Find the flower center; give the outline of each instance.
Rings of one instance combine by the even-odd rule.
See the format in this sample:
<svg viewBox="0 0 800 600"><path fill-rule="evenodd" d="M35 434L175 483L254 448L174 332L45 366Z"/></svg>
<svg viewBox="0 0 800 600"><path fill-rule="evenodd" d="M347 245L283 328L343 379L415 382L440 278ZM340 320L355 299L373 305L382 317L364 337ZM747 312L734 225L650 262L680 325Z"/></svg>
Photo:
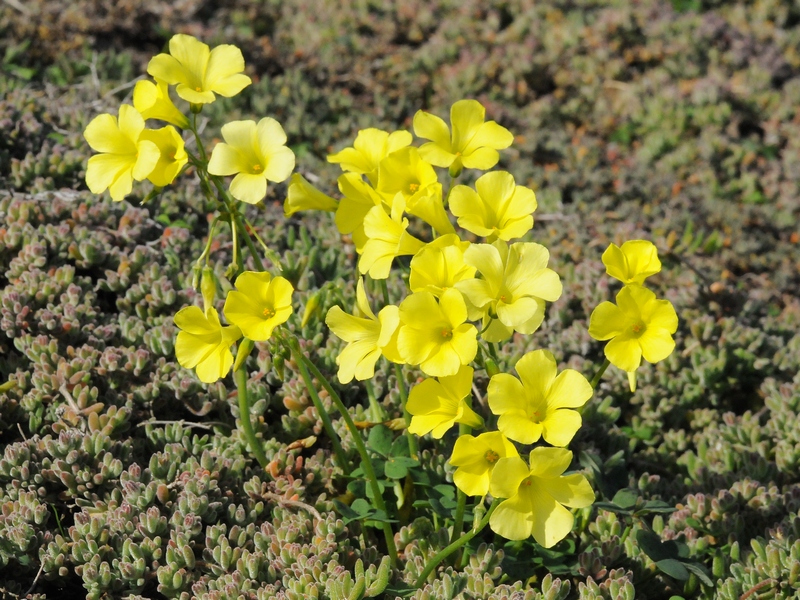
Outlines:
<svg viewBox="0 0 800 600"><path fill-rule="evenodd" d="M274 309L270 307L265 307L267 308L264 308L262 313L264 317L268 319L274 317L276 313Z"/></svg>
<svg viewBox="0 0 800 600"><path fill-rule="evenodd" d="M196 86L195 90L198 92L201 92L202 90L202 88L200 86Z"/></svg>
<svg viewBox="0 0 800 600"><path fill-rule="evenodd" d="M490 449L485 454L485 459L488 463L493 464L500 458L498 454L497 453Z"/></svg>
<svg viewBox="0 0 800 600"><path fill-rule="evenodd" d="M259 164L255 164L252 168L255 173L258 173L262 171L263 167Z"/></svg>
<svg viewBox="0 0 800 600"><path fill-rule="evenodd" d="M520 485L528 487L531 486L532 482L532 477L527 477L522 481Z"/></svg>
<svg viewBox="0 0 800 600"><path fill-rule="evenodd" d="M453 331L448 329L444 328L443 328L440 333L442 338L446 340L452 339L453 335Z"/></svg>
<svg viewBox="0 0 800 600"><path fill-rule="evenodd" d="M416 192L419 188L420 184L418 183L410 183L408 187L409 187L409 190L412 194Z"/></svg>
<svg viewBox="0 0 800 600"><path fill-rule="evenodd" d="M640 336L646 329L646 325L641 321L634 323L631 327L632 333L638 336Z"/></svg>

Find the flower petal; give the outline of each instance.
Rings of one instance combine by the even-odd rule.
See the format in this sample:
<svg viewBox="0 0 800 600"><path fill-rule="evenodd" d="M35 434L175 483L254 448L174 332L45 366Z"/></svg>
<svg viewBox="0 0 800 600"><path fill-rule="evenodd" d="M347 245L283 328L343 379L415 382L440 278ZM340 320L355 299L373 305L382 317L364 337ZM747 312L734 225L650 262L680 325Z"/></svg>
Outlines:
<svg viewBox="0 0 800 600"><path fill-rule="evenodd" d="M627 328L627 319L621 308L614 304L606 301L597 306L593 311L590 318L589 330L589 334L593 339L603 341L618 336Z"/></svg>
<svg viewBox="0 0 800 600"><path fill-rule="evenodd" d="M606 357L613 365L625 371L634 371L641 365L642 349L639 340L631 337L627 334L622 334L609 341L605 348L604 352Z"/></svg>
<svg viewBox="0 0 800 600"><path fill-rule="evenodd" d="M553 446L567 446L581 426L582 422L581 416L576 410L560 409L548 413L547 418L542 422L543 430L542 436L547 443Z"/></svg>
<svg viewBox="0 0 800 600"><path fill-rule="evenodd" d="M230 185L230 192L233 197L241 201L251 204L255 204L262 200L266 195L267 191L267 181L263 174L254 174L240 173L235 176Z"/></svg>

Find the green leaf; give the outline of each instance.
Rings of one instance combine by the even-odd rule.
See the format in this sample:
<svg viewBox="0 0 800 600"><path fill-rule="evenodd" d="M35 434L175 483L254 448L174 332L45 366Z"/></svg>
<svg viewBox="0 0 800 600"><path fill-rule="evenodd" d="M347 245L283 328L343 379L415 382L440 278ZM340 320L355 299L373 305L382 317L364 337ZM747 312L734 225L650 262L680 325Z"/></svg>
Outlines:
<svg viewBox="0 0 800 600"><path fill-rule="evenodd" d="M683 562L685 568L694 573L703 584L709 587L714 587L714 583L712 579L709 570L702 564L693 561L691 562Z"/></svg>
<svg viewBox="0 0 800 600"><path fill-rule="evenodd" d="M660 500L651 500L646 502L644 506L637 514L649 513L666 514L676 512L678 509Z"/></svg>
<svg viewBox="0 0 800 600"><path fill-rule="evenodd" d="M401 479L406 477L409 468L420 465L418 461L408 457L398 456L400 457L390 457L385 465L385 477L392 479Z"/></svg>
<svg viewBox="0 0 800 600"><path fill-rule="evenodd" d="M410 454L407 437L404 435L399 435L393 442L390 450L389 455L393 457L410 457Z"/></svg>
<svg viewBox="0 0 800 600"><path fill-rule="evenodd" d="M334 505L337 511L343 517L343 521L346 525L351 522L359 520L362 518L360 514L344 503L338 500L334 500Z"/></svg>
<svg viewBox="0 0 800 600"><path fill-rule="evenodd" d="M358 498L352 502L350 508L358 514L362 518L370 514L374 510L368 501L363 498Z"/></svg>
<svg viewBox="0 0 800 600"><path fill-rule="evenodd" d="M612 502L623 509L630 509L635 505L640 496L637 492L629 489L621 489L613 496Z"/></svg>
<svg viewBox="0 0 800 600"><path fill-rule="evenodd" d="M686 581L689 577L689 572L683 562L676 559L670 558L668 559L660 560L655 563L658 568L663 572L673 578L680 581Z"/></svg>
<svg viewBox="0 0 800 600"><path fill-rule="evenodd" d="M383 456L389 456L394 438L394 433L384 425L376 425L370 431L367 443L368 447L375 452Z"/></svg>
<svg viewBox="0 0 800 600"><path fill-rule="evenodd" d="M649 558L655 562L678 557L677 548L673 549L668 548L660 539L659 535L649 530L642 529L637 532L636 537L638 545Z"/></svg>
<svg viewBox="0 0 800 600"><path fill-rule="evenodd" d="M623 515L633 515L633 510L625 509L612 502L602 502L596 502L592 505L599 509L604 510L618 514Z"/></svg>

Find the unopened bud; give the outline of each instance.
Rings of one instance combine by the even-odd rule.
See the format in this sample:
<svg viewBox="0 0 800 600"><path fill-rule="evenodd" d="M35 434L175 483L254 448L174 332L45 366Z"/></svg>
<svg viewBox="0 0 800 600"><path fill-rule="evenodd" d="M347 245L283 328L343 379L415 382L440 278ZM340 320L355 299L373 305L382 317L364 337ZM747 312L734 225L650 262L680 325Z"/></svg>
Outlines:
<svg viewBox="0 0 800 600"><path fill-rule="evenodd" d="M239 344L237 351L233 369L234 372L242 368L246 359L250 354L254 346L253 341L248 338L243 338Z"/></svg>
<svg viewBox="0 0 800 600"><path fill-rule="evenodd" d="M487 374L490 378L500 373L500 369L494 360L490 358L486 358L485 362L485 366Z"/></svg>
<svg viewBox="0 0 800 600"><path fill-rule="evenodd" d="M317 311L321 302L322 291L318 291L310 296L306 304L301 323L301 327L305 327Z"/></svg>
<svg viewBox="0 0 800 600"><path fill-rule="evenodd" d="M203 298L204 308L204 312L213 307L217 289L217 283L212 267L205 266L202 270L201 287L201 291Z"/></svg>

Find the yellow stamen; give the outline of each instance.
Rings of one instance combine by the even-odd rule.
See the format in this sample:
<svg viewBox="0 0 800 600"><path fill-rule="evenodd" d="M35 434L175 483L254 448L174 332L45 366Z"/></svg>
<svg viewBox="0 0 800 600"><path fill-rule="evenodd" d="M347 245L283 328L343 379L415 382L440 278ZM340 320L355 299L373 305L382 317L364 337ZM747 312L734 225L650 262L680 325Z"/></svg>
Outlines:
<svg viewBox="0 0 800 600"><path fill-rule="evenodd" d="M267 308L264 308L262 313L264 317L268 318L272 318L276 314L274 310L270 307L265 307Z"/></svg>
<svg viewBox="0 0 800 600"><path fill-rule="evenodd" d="M453 334L452 330L445 329L441 329L441 334L442 338L447 339L451 339L453 335Z"/></svg>
<svg viewBox="0 0 800 600"><path fill-rule="evenodd" d="M254 172L256 172L257 173L262 171L263 167L259 164L255 164L252 168Z"/></svg>
<svg viewBox="0 0 800 600"><path fill-rule="evenodd" d="M491 449L486 452L485 456L485 460L491 464L493 464L500 458L498 454Z"/></svg>
<svg viewBox="0 0 800 600"><path fill-rule="evenodd" d="M201 92L202 90L203 89L199 86L198 86L194 89L198 92Z"/></svg>
<svg viewBox="0 0 800 600"><path fill-rule="evenodd" d="M411 193L415 193L418 189L420 184L418 183L410 183L409 185L409 189Z"/></svg>

